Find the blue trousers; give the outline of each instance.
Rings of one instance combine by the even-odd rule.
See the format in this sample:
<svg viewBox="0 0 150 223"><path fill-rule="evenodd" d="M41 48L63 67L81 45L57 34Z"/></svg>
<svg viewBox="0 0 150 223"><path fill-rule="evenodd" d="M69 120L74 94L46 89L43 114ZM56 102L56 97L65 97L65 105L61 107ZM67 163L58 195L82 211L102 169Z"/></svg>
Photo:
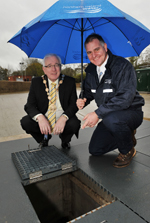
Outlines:
<svg viewBox="0 0 150 223"><path fill-rule="evenodd" d="M133 110L124 110L122 111L117 111L109 113L108 115L104 117L102 121L98 124L92 136L89 146L89 152L93 155L101 155L111 151L117 148L118 148L119 152L123 154L127 154L132 148L133 147L132 132L140 126L143 120L143 112L140 110L137 111Z"/></svg>

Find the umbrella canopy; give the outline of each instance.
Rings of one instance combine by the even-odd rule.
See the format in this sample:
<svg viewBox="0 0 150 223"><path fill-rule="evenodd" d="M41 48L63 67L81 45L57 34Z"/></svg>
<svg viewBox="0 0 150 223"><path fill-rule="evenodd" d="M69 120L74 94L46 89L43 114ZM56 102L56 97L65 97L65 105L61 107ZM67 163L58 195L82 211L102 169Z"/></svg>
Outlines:
<svg viewBox="0 0 150 223"><path fill-rule="evenodd" d="M94 32L101 35L107 44L108 48L112 51L113 54L119 55L124 57L137 56L141 53L144 48L150 44L150 30L133 18L120 10L106 0L59 0L46 11L23 27L16 35L11 38L8 42L13 43L26 53L29 57L42 58L49 53L57 53L61 58L63 64L74 63L88 63L89 61L87 57L86 52L83 46L83 43L88 35Z"/></svg>

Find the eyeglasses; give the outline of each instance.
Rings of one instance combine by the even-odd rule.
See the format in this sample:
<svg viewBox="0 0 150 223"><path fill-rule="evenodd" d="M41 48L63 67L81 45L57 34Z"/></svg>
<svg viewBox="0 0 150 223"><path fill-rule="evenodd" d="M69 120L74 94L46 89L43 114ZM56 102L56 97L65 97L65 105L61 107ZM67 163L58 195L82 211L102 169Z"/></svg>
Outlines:
<svg viewBox="0 0 150 223"><path fill-rule="evenodd" d="M60 68L61 64L55 63L57 64L52 65L50 64L46 66L43 66L50 69L52 69L53 67L56 68Z"/></svg>

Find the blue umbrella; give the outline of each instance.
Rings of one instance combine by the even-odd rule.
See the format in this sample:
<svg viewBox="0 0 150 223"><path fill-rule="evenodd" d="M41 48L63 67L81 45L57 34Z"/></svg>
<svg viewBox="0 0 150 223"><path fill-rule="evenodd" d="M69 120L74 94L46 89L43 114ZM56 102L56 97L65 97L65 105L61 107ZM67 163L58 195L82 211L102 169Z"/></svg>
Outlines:
<svg viewBox="0 0 150 223"><path fill-rule="evenodd" d="M150 30L133 18L120 10L106 0L59 0L42 14L30 22L11 38L8 42L13 43L26 53L28 57L43 58L48 53L57 53L61 58L63 64L74 63L81 63L83 69L83 63L88 63L89 61L86 55L86 52L83 46L83 43L88 35L94 32L101 35L104 39L108 47L112 52L114 54L119 55L124 57L137 56L141 53L144 48L150 44Z"/></svg>
<svg viewBox="0 0 150 223"><path fill-rule="evenodd" d="M81 37L83 37L83 42L88 35L94 32L100 34L104 39L112 53L125 57L134 56L138 56L146 46L150 45L150 30L133 18L112 5L109 1L105 0L60 0L52 6L38 17L34 19L25 26L7 42L13 43L26 53L28 57L43 58L48 52L54 52L61 56L63 64L74 63L81 63ZM89 62L84 49L83 50L83 62Z"/></svg>

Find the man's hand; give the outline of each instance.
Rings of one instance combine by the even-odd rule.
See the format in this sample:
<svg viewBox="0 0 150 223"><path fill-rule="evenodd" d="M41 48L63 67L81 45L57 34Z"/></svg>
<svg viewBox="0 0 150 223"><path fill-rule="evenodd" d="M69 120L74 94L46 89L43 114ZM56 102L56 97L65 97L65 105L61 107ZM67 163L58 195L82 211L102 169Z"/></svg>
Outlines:
<svg viewBox="0 0 150 223"><path fill-rule="evenodd" d="M57 135L58 135L64 131L64 128L66 124L67 119L65 118L67 117L61 116L57 121L54 128L53 133Z"/></svg>
<svg viewBox="0 0 150 223"><path fill-rule="evenodd" d="M99 119L96 113L94 112L90 112L92 113L88 113L84 118L83 121L85 121L85 122L82 127L83 130L86 126L90 127L94 127L97 123L99 120Z"/></svg>
<svg viewBox="0 0 150 223"><path fill-rule="evenodd" d="M44 115L39 115L37 118L40 130L42 134L47 134L45 135L51 134L51 130L50 125L47 119Z"/></svg>
<svg viewBox="0 0 150 223"><path fill-rule="evenodd" d="M83 99L77 99L76 104L79 110L83 109L84 105L85 107L85 102L88 100L85 98Z"/></svg>

